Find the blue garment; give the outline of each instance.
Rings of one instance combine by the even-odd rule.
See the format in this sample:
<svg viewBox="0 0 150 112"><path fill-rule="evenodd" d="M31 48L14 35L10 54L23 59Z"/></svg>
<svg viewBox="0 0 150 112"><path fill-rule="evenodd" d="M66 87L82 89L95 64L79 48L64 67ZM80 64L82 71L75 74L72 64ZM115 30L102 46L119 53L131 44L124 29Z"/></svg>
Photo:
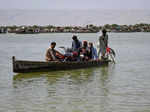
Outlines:
<svg viewBox="0 0 150 112"><path fill-rule="evenodd" d="M80 47L81 49L82 45L82 41L81 43L78 39L78 41L73 41L72 44L72 50L74 51L78 51Z"/></svg>
<svg viewBox="0 0 150 112"><path fill-rule="evenodd" d="M92 59L94 60L98 59L97 51L96 48L92 47L91 49L92 53Z"/></svg>

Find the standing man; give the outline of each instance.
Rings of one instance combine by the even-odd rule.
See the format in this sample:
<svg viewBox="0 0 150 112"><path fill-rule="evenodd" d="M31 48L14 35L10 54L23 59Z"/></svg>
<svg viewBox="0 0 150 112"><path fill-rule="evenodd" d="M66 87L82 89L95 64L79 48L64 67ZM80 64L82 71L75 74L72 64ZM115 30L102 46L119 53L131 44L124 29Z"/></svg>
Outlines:
<svg viewBox="0 0 150 112"><path fill-rule="evenodd" d="M98 58L100 55L101 53L101 59L106 59L105 54L106 56L106 50L108 46L108 37L106 29L103 29L102 32L102 34L99 38L99 44L101 45L99 45Z"/></svg>

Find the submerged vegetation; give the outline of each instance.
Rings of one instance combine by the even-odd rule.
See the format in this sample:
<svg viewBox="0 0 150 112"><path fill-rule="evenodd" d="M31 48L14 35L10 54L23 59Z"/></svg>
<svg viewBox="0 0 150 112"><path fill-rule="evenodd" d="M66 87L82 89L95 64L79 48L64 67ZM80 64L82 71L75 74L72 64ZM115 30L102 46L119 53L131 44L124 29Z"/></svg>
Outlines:
<svg viewBox="0 0 150 112"><path fill-rule="evenodd" d="M24 26L26 25L20 26L15 26L17 25L11 26L0 26L0 33L17 33L21 34L36 33L95 33L99 32L102 28L106 28L108 31L109 32L150 32L150 24L142 23L139 24L131 25L126 25L110 24L112 25L108 24L107 24L103 26L97 26L92 24L84 26L52 26L54 25L40 26L36 25L30 26Z"/></svg>

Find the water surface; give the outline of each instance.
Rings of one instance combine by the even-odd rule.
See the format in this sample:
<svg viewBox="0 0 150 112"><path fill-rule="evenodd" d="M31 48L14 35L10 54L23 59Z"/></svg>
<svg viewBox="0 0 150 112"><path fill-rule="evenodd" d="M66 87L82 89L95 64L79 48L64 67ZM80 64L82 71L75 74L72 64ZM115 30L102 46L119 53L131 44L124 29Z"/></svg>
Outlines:
<svg viewBox="0 0 150 112"><path fill-rule="evenodd" d="M150 63L149 65L150 55L149 49L150 47L150 33L109 33L109 43L112 48L115 49L117 57L116 58L116 64L110 64L109 66L75 70L65 71L42 72L36 73L16 74L12 72L12 66L11 57L15 55L17 59L36 60L44 60L45 53L51 41L57 41L57 50L59 46L71 46L71 38L72 34L67 33L57 34L39 34L31 35L1 34L0 37L0 100L0 112L150 112L150 74ZM81 40L86 40L96 43L98 38L98 34L78 34Z"/></svg>

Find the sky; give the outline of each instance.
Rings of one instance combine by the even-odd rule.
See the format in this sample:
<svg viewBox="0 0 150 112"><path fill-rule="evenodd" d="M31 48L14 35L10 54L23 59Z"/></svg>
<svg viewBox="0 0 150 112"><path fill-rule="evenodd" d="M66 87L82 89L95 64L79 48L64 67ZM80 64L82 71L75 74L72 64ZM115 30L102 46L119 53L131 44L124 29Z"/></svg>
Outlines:
<svg viewBox="0 0 150 112"><path fill-rule="evenodd" d="M150 9L150 0L0 0L1 1L0 5L0 9Z"/></svg>

